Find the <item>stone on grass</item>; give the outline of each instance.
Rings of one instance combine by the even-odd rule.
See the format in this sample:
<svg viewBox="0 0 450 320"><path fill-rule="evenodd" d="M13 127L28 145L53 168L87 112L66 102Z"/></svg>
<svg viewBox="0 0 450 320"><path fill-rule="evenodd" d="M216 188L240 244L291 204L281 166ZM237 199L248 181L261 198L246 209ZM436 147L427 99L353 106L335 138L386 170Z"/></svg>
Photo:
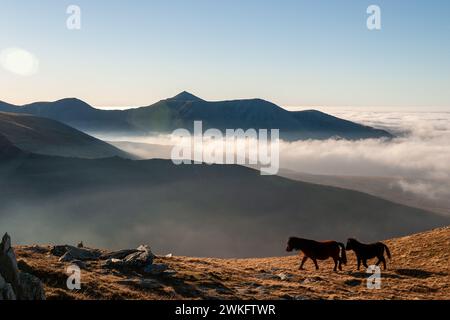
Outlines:
<svg viewBox="0 0 450 320"><path fill-rule="evenodd" d="M137 249L133 249L127 252L127 250L122 250L119 252L115 252L109 255L105 255L102 257L111 257L107 259L103 265L103 266L107 268L120 269L125 271L129 270L140 271L144 272L145 268L147 268L153 264L154 255L151 251L150 247L145 245L140 245ZM129 253L126 256L125 253ZM121 258L115 258L117 257L123 257Z"/></svg>
<svg viewBox="0 0 450 320"><path fill-rule="evenodd" d="M127 256L134 253L138 252L140 250L134 249L122 249L124 250L115 251L103 254L100 258L101 260L116 259L123 259Z"/></svg>
<svg viewBox="0 0 450 320"><path fill-rule="evenodd" d="M95 260L99 259L102 254L100 250L87 248L79 248L74 246L68 245L59 245L53 247L50 252L54 255L61 257L59 261L68 262L75 260L83 260L81 261Z"/></svg>

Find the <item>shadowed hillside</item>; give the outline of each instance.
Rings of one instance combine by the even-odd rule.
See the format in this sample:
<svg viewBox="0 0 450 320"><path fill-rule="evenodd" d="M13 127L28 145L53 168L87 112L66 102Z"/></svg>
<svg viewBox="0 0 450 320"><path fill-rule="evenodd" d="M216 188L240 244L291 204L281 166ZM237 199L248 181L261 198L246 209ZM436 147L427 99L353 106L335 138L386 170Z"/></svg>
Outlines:
<svg viewBox="0 0 450 320"><path fill-rule="evenodd" d="M10 158L14 158L22 154L23 152L9 141L5 136L0 133L0 159L4 160Z"/></svg>
<svg viewBox="0 0 450 320"><path fill-rule="evenodd" d="M438 198L430 196L427 193L421 194L405 191L401 186L401 181L408 181L408 179L396 177L345 176L323 175L318 175L310 174L283 169L281 169L278 175L291 179L312 183L354 190L370 194L374 196L398 203L435 212L449 216L450 214L450 199L445 197ZM131 145L124 143L117 143L118 147L123 146L125 150L133 150ZM410 179L410 183L415 183L414 179Z"/></svg>
<svg viewBox="0 0 450 320"><path fill-rule="evenodd" d="M156 160L136 161L117 158L90 160L41 156L31 154L0 162L0 225L10 226L9 230L19 242L26 243L32 240L45 243L50 241L73 242L81 238L97 246L116 248L127 246L133 247L145 240L151 242L159 250L194 256L243 257L271 256L284 254L279 245L288 235L295 234L318 239L333 238L343 241L349 234L368 241L408 234L439 226L450 224L450 219L425 211L397 204L358 192L294 181L274 176L261 176L259 171L235 165L186 165L176 166L169 160Z"/></svg>
<svg viewBox="0 0 450 320"><path fill-rule="evenodd" d="M115 147L57 121L51 119L19 114L0 112L0 134L7 138L12 143L17 147L25 151L41 154L53 155L70 157L91 158L103 158L115 156L126 157L133 157Z"/></svg>

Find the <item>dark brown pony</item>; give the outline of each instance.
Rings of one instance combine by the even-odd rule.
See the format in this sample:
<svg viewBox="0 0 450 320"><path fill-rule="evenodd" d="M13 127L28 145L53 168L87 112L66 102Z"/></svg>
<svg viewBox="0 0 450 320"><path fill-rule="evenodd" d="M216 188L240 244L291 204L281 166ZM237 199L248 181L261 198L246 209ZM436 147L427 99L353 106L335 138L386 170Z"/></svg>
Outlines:
<svg viewBox="0 0 450 320"><path fill-rule="evenodd" d="M337 271L337 267L339 266L339 270L342 270L342 264L346 265L347 261L344 243L339 243L335 241L328 241L320 242L301 238L291 237L288 241L286 251L290 252L294 250L298 250L303 252L304 256L301 262L299 269L302 270L304 264L309 257L314 262L316 270L320 269L317 263L317 260L325 260L331 257L334 261L335 265L334 267L334 271Z"/></svg>
<svg viewBox="0 0 450 320"><path fill-rule="evenodd" d="M384 253L386 250L387 257L391 260L391 255L388 247L384 243L380 242L375 243L371 244L366 244L362 243L355 239L349 238L347 242L346 250L352 250L355 252L357 259L357 268L359 271L361 262L363 263L364 267L368 268L367 261L369 259L377 257L378 259L377 266L382 262L385 270L386 270L386 261L384 257Z"/></svg>

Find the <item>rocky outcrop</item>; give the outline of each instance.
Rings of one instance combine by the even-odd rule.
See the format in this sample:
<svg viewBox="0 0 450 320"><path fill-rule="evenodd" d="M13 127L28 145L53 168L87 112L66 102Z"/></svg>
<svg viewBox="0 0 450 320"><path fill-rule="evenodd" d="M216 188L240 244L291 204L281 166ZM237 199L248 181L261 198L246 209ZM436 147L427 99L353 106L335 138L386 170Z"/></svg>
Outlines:
<svg viewBox="0 0 450 320"><path fill-rule="evenodd" d="M99 259L102 254L100 250L81 247L77 247L69 245L59 245L53 247L50 252L52 254L60 257L59 261L64 262L70 262L76 260L84 261L95 260Z"/></svg>
<svg viewBox="0 0 450 320"><path fill-rule="evenodd" d="M0 275L0 300L16 300L16 296L11 284L6 282L4 278Z"/></svg>
<svg viewBox="0 0 450 320"><path fill-rule="evenodd" d="M103 267L109 269L114 269L125 272L130 271L135 271L145 273L161 273L165 271L160 268L153 266L154 255L151 250L150 246L146 245L142 245L135 249L125 249L117 251L106 252L96 249L87 248L83 246L57 245L52 247L50 253L59 257L59 261L75 264L81 268L79 269L85 269L87 266L85 262L88 261L104 260Z"/></svg>
<svg viewBox="0 0 450 320"><path fill-rule="evenodd" d="M124 249L122 250L110 252L103 254L100 258L101 260L116 259L123 259L129 255L133 254L139 251L140 250L134 249Z"/></svg>
<svg viewBox="0 0 450 320"><path fill-rule="evenodd" d="M82 269L86 268L86 261L91 261L104 260L103 267L107 269L114 269L125 272L134 271L151 274L162 274L169 268L159 265L153 265L154 256L149 245L142 245L135 249L125 249L117 251L106 252L96 249L87 248L83 246L57 245L52 247L50 253L59 257L59 261L75 264Z"/></svg>
<svg viewBox="0 0 450 320"><path fill-rule="evenodd" d="M14 291L14 292L18 292L20 286L19 281L19 271L16 258L15 253L11 245L11 240L8 234L5 234L2 239L2 241L0 244L0 273L5 281L11 285Z"/></svg>
<svg viewBox="0 0 450 320"><path fill-rule="evenodd" d="M152 266L154 257L155 257L151 250L149 246L145 245L140 245L137 249L127 250L122 250L118 252L114 252L104 256L116 257L114 258L109 258L105 261L104 266L105 268L120 269L125 271L130 270L138 271L143 272Z"/></svg>
<svg viewBox="0 0 450 320"><path fill-rule="evenodd" d="M0 244L0 300L45 300L45 293L41 281L36 277L28 273L19 271L18 265L14 251L11 245L11 239L9 235L5 233Z"/></svg>
<svg viewBox="0 0 450 320"><path fill-rule="evenodd" d="M41 283L40 279L28 273L20 272L19 276L20 282L20 288L18 296L19 300L45 300L45 295L42 283Z"/></svg>

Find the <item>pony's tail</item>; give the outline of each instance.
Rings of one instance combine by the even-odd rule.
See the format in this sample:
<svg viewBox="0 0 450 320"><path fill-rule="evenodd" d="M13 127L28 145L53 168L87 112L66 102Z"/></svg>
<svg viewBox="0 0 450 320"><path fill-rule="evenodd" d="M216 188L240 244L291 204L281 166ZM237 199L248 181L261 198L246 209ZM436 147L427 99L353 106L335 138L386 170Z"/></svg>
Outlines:
<svg viewBox="0 0 450 320"><path fill-rule="evenodd" d="M339 247L341 247L341 258L340 256L341 262L345 265L347 263L347 259L346 254L345 245L342 243L338 243Z"/></svg>
<svg viewBox="0 0 450 320"><path fill-rule="evenodd" d="M388 249L387 245L383 244L388 258L391 259L391 254L389 248Z"/></svg>

